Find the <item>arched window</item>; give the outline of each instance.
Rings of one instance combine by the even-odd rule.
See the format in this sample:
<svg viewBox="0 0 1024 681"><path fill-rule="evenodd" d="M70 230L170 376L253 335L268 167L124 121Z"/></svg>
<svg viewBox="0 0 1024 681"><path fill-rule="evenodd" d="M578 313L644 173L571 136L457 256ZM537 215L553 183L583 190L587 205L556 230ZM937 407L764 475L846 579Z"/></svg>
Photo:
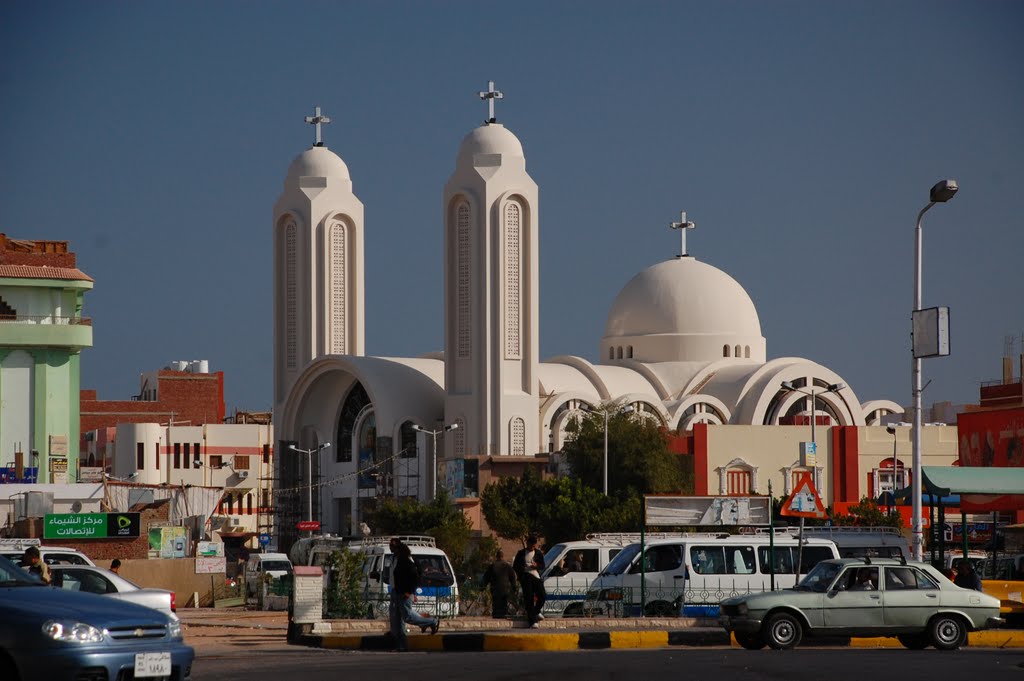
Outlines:
<svg viewBox="0 0 1024 681"><path fill-rule="evenodd" d="M346 320L346 278L347 274L346 265L346 228L344 223L337 221L330 225L329 239L330 255L329 253L331 290L330 309L331 339L331 354L345 354L347 337Z"/></svg>
<svg viewBox="0 0 1024 681"><path fill-rule="evenodd" d="M622 359L623 357L623 350L622 346L618 346L617 351L617 359Z"/></svg>
<svg viewBox="0 0 1024 681"><path fill-rule="evenodd" d="M730 346L728 345L724 345L723 348L723 357L727 357L726 358L730 357Z"/></svg>
<svg viewBox="0 0 1024 681"><path fill-rule="evenodd" d="M456 458L464 457L466 453L466 434L465 419L459 418L454 422L459 425L454 431L454 454Z"/></svg>
<svg viewBox="0 0 1024 681"><path fill-rule="evenodd" d="M289 220L285 226L285 334L285 348L286 368L295 369L297 365L297 265L297 227L294 220Z"/></svg>
<svg viewBox="0 0 1024 681"><path fill-rule="evenodd" d="M456 209L457 291L457 354L459 358L468 358L471 354L471 265L470 235L470 208L468 203L464 201L459 203Z"/></svg>
<svg viewBox="0 0 1024 681"><path fill-rule="evenodd" d="M615 350L614 346L610 346L609 349L609 360L614 360L615 358Z"/></svg>
<svg viewBox="0 0 1024 681"><path fill-rule="evenodd" d="M400 447L399 454L400 458L415 458L418 456L417 431L412 428L414 424L410 421L404 421L400 429Z"/></svg>
<svg viewBox="0 0 1024 681"><path fill-rule="evenodd" d="M510 455L515 456L525 456L525 421L520 417L513 417L510 422L509 443L510 451Z"/></svg>
<svg viewBox="0 0 1024 681"><path fill-rule="evenodd" d="M719 475L719 495L744 496L757 493L758 480L757 475L757 468L740 458L735 458L725 466L716 469Z"/></svg>
<svg viewBox="0 0 1024 681"><path fill-rule="evenodd" d="M633 358L633 346L627 346L627 358Z"/></svg>
<svg viewBox="0 0 1024 681"><path fill-rule="evenodd" d="M745 352L744 354L745 358L750 358L750 346L748 345L749 346L745 346Z"/></svg>
<svg viewBox="0 0 1024 681"><path fill-rule="evenodd" d="M334 450L336 454L336 462L352 462L352 441L353 431L357 417L370 402L368 395L360 382L356 383L350 390L344 401L338 427L338 436L335 443Z"/></svg>
<svg viewBox="0 0 1024 681"><path fill-rule="evenodd" d="M511 200L505 207L505 311L506 359L520 359L521 355L521 218L522 210L519 203Z"/></svg>
<svg viewBox="0 0 1024 681"><path fill-rule="evenodd" d="M740 345L736 345L734 351L734 356L738 358L742 357L742 350Z"/></svg>

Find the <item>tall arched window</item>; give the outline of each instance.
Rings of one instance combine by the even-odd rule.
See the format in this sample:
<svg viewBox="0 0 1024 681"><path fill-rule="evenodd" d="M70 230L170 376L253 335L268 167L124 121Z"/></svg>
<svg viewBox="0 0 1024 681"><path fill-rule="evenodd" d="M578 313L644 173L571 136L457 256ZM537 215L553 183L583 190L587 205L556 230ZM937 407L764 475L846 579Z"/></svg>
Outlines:
<svg viewBox="0 0 1024 681"><path fill-rule="evenodd" d="M610 346L609 349L609 360L614 360L615 356L615 350L614 346Z"/></svg>
<svg viewBox="0 0 1024 681"><path fill-rule="evenodd" d="M353 432L357 417L370 402L368 395L361 383L356 383L350 390L344 401L338 425L338 435L333 448L336 453L336 462L352 462L352 448Z"/></svg>
<svg viewBox="0 0 1024 681"><path fill-rule="evenodd" d="M457 354L459 358L468 358L471 354L471 262L470 235L470 208L467 202L461 201L456 208L456 244L457 252L456 273L457 279L456 290L457 302L456 306L457 322Z"/></svg>
<svg viewBox="0 0 1024 681"><path fill-rule="evenodd" d="M745 346L745 352L744 354L745 358L750 358L750 346L748 345L749 346Z"/></svg>
<svg viewBox="0 0 1024 681"><path fill-rule="evenodd" d="M735 357L740 358L742 357L742 349L740 345L736 345L734 351L734 353Z"/></svg>
<svg viewBox="0 0 1024 681"><path fill-rule="evenodd" d="M297 365L297 269L297 226L294 220L289 219L285 226L285 302L285 348L286 368L295 369Z"/></svg>
<svg viewBox="0 0 1024 681"><path fill-rule="evenodd" d="M627 346L627 358L633 358L633 346Z"/></svg>
<svg viewBox="0 0 1024 681"><path fill-rule="evenodd" d="M504 213L505 231L505 315L506 359L520 359L521 355L521 249L521 230L522 210L519 202L511 201L506 204Z"/></svg>
<svg viewBox="0 0 1024 681"><path fill-rule="evenodd" d="M331 288L330 311L331 335L331 354L345 354L347 337L346 328L346 229L345 224L339 221L331 224L329 234L330 254L329 258L330 266L330 282Z"/></svg>
<svg viewBox="0 0 1024 681"><path fill-rule="evenodd" d="M513 417L510 422L509 445L510 443L510 455L517 456L525 456L526 452L525 447L525 421L520 417Z"/></svg>
<svg viewBox="0 0 1024 681"><path fill-rule="evenodd" d="M618 346L617 351L617 359L622 359L623 357L623 350L622 346Z"/></svg>
<svg viewBox="0 0 1024 681"><path fill-rule="evenodd" d="M723 348L723 357L727 357L726 358L730 357L730 346L728 345L724 345Z"/></svg>
<svg viewBox="0 0 1024 681"><path fill-rule="evenodd" d="M459 418L454 422L459 425L454 431L454 454L456 458L464 457L466 453L466 440L465 419Z"/></svg>

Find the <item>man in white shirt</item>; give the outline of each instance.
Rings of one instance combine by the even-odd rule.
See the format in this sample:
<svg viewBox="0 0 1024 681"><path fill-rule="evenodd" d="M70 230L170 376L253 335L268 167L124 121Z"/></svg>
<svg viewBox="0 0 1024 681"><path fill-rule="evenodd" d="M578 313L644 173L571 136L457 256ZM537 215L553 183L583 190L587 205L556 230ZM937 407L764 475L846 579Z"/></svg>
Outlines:
<svg viewBox="0 0 1024 681"><path fill-rule="evenodd" d="M538 628L540 620L545 619L541 613L546 598L546 594L540 574L545 568L543 554L537 547L537 537L531 534L527 537L526 548L520 550L516 555L513 563L513 567L522 586L524 606L529 624L531 628Z"/></svg>

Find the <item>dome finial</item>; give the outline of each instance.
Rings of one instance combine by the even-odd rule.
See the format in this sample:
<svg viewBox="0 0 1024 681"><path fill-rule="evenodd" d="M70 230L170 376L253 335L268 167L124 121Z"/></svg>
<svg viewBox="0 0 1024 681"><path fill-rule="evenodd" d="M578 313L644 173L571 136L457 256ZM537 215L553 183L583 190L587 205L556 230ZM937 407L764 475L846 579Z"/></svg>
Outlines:
<svg viewBox="0 0 1024 681"><path fill-rule="evenodd" d="M681 250L679 258L689 257L686 247L686 236L687 230L695 229L696 227L695 223L687 220L685 211L680 213L680 221L670 223L670 228L674 230L679 229L681 236Z"/></svg>
<svg viewBox="0 0 1024 681"><path fill-rule="evenodd" d="M503 99L503 93L494 89L494 81L489 81L489 86L487 91L481 91L478 93L480 98L488 102L488 117L484 124L491 124L496 122L494 107L494 101L497 99Z"/></svg>
<svg viewBox="0 0 1024 681"><path fill-rule="evenodd" d="M314 146L319 147L324 146L321 135L321 124L327 124L331 123L331 119L327 116L321 114L321 110L319 106L315 107L315 112L314 116L306 116L304 119L307 124L311 124L315 126L315 142Z"/></svg>

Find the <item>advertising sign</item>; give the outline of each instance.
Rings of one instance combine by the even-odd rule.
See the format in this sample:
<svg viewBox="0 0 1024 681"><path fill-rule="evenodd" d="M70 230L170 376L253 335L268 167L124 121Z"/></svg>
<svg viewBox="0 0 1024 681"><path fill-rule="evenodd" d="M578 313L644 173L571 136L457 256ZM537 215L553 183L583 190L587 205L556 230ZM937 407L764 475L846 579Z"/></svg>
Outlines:
<svg viewBox="0 0 1024 681"><path fill-rule="evenodd" d="M44 519L44 539L94 539L138 537L140 530L140 515L136 513L79 513L77 514L45 514Z"/></svg>
<svg viewBox="0 0 1024 681"><path fill-rule="evenodd" d="M78 470L78 480L80 483L101 482L103 481L103 467L89 467L81 466Z"/></svg>
<svg viewBox="0 0 1024 681"><path fill-rule="evenodd" d="M196 551L196 557L224 557L224 544L220 542L211 542L202 541L197 542Z"/></svg>
<svg viewBox="0 0 1024 681"><path fill-rule="evenodd" d="M178 526L150 527L149 532L150 556L164 559L179 558L185 558L187 550L187 543L186 528Z"/></svg>
<svg viewBox="0 0 1024 681"><path fill-rule="evenodd" d="M1018 408L993 411L959 413L957 417L957 431L959 439L959 460L961 466L980 467L1024 467L1024 409Z"/></svg>
<svg viewBox="0 0 1024 681"><path fill-rule="evenodd" d="M647 526L730 525L769 525L770 498L766 497L706 497L644 496L646 522Z"/></svg>
<svg viewBox="0 0 1024 681"><path fill-rule="evenodd" d="M296 524L296 529L300 531L316 531L320 530L320 521L301 521Z"/></svg>
<svg viewBox="0 0 1024 681"><path fill-rule="evenodd" d="M195 566L195 574L220 574L226 572L226 559L224 556L214 557L205 557L197 556Z"/></svg>
<svg viewBox="0 0 1024 681"><path fill-rule="evenodd" d="M68 480L68 460L65 458L55 458L50 460L50 479L53 484L67 484Z"/></svg>

